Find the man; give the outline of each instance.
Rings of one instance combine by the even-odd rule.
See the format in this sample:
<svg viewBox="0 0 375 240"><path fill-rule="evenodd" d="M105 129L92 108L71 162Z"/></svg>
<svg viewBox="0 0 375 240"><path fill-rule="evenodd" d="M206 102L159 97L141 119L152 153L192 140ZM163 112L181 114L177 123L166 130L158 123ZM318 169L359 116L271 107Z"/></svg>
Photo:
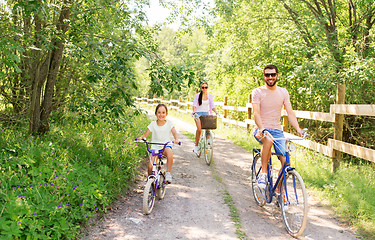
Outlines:
<svg viewBox="0 0 375 240"><path fill-rule="evenodd" d="M262 144L261 153L262 172L258 180L258 187L265 189L267 182L267 165L271 155L271 148L274 144L275 153L283 155L279 159L282 165L286 162L285 152L285 141L276 140L274 143L267 137L263 137L263 131L266 130L275 138L284 138L280 120L282 108L284 107L287 113L289 121L296 130L300 137L302 136L302 132L300 128L295 114L292 108L288 91L284 88L280 87L276 85L279 76L278 69L275 65L269 64L263 68L263 76L265 81L265 85L254 89L252 93L252 103L255 121L257 128L254 133L255 138ZM280 192L280 184L275 191L278 195Z"/></svg>

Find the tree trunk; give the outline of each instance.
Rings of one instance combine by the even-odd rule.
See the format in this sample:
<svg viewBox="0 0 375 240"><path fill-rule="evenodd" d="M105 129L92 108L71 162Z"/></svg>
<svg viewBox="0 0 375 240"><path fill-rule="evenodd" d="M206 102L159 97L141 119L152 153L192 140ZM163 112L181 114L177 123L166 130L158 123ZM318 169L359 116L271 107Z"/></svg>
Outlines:
<svg viewBox="0 0 375 240"><path fill-rule="evenodd" d="M42 62L37 60L41 55L41 53L36 53L36 57L34 60L32 71L33 78L32 85L32 90L30 102L31 103L30 110L30 133L35 134L42 134L49 131L49 119L52 109L52 104L54 93L54 89L57 78L65 44L64 43L65 39L64 36L69 26L65 20L69 19L70 15L70 9L68 5L64 4L57 23L57 35L53 38L52 43L53 50L47 54L46 59ZM44 83L45 83L44 94L42 96ZM43 96L43 101L41 102Z"/></svg>
<svg viewBox="0 0 375 240"><path fill-rule="evenodd" d="M35 37L34 35L36 49L30 50L30 55L32 60L29 67L29 73L31 81L30 104L30 115L29 132L32 134L37 134L40 124L40 106L42 95L42 88L44 84L46 77L48 73L50 58L50 54L46 51L46 58L44 61L42 60L43 56L42 47L40 43L40 39L41 29L42 23L40 18L36 14L35 19Z"/></svg>
<svg viewBox="0 0 375 240"><path fill-rule="evenodd" d="M52 105L54 93L54 89L56 82L59 70L60 65L62 58L65 44L64 35L70 26L64 21L70 17L70 7L64 6L61 12L58 23L57 28L60 33L57 37L55 37L53 41L53 45L56 48L52 51L49 72L46 83L44 99L42 104L40 121L40 125L38 131L40 133L44 133L49 131L49 121L50 115L52 111Z"/></svg>

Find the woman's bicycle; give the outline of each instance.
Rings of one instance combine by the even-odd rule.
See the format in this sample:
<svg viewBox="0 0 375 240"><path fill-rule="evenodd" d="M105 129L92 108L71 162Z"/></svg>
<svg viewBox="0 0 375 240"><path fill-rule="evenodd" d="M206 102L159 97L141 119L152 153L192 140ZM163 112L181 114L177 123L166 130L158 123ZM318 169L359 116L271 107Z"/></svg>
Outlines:
<svg viewBox="0 0 375 240"><path fill-rule="evenodd" d="M281 211L284 223L289 234L294 237L300 236L303 232L306 226L308 209L308 198L305 186L302 178L295 168L290 166L290 152L295 150L295 146L289 141L294 140L301 140L307 137L306 129L303 129L303 138L273 138L269 132L265 131L263 136L268 137L273 141L278 140L286 140L286 161L279 174L278 175L275 184L272 173L272 155L267 166L267 184L265 189L262 189L257 186L258 176L259 178L262 169L260 149L253 149L253 161L251 169L252 188L255 201L259 206L263 206L267 203L271 203L276 193L277 186L281 184L280 194L278 197L277 201ZM272 153L274 155L279 156L278 154Z"/></svg>
<svg viewBox="0 0 375 240"><path fill-rule="evenodd" d="M156 196L160 200L164 198L166 191L166 185L168 184L165 180L165 171L163 171L163 168L165 156L164 157L163 152L168 144L172 143L174 142L159 143L155 143L149 142L143 139L139 140L135 139L135 142L141 142L146 143L147 150L150 154L149 155L149 161L151 162L154 156L154 160L152 163L152 174L148 176L148 178L144 189L143 198L143 211L146 215L151 213L153 209L155 202ZM158 150L150 149L150 145L163 145L162 149ZM181 141L177 144L181 145Z"/></svg>
<svg viewBox="0 0 375 240"><path fill-rule="evenodd" d="M202 130L199 143L198 142L199 151L197 155L199 158L201 155L203 151L204 158L207 165L210 165L212 161L213 157L213 152L214 148L213 145L214 135L212 131L216 126L217 117L212 115L207 115L205 116L201 116L199 117L201 121L202 129ZM205 120L207 117L211 119L210 120ZM216 122L213 124L211 122L214 122L212 121ZM214 128L211 126L214 124ZM209 121L211 123L206 123ZM196 113L192 116L196 115Z"/></svg>

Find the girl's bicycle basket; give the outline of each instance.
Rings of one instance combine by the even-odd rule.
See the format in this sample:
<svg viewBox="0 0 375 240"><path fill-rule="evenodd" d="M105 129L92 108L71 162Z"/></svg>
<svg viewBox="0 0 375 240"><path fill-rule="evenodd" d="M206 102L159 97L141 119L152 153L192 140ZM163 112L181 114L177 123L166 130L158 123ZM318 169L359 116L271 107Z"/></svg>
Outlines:
<svg viewBox="0 0 375 240"><path fill-rule="evenodd" d="M211 115L203 115L205 116L200 116L201 124L202 129L216 129L217 127L217 116Z"/></svg>

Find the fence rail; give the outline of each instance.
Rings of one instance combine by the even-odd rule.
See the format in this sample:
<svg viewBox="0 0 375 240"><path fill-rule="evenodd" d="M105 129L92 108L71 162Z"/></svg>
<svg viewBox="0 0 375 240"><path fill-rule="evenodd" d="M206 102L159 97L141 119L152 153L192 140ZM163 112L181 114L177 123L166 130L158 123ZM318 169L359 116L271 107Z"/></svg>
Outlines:
<svg viewBox="0 0 375 240"><path fill-rule="evenodd" d="M343 115L375 116L375 105L336 104L331 104L329 113L321 112L299 111L295 111L297 118L315 120L334 123L338 127L337 131L340 131L338 116ZM296 141L295 143L323 154L332 158L335 158L335 151L346 153L356 157L364 159L375 163L375 150L352 144L341 141L341 139L328 139L327 145L322 144L309 140ZM221 106L224 111L224 114L222 118L222 122L250 129L249 128L250 126L255 125L255 121L251 119L252 105L250 101L251 97L249 95L249 103L247 103L245 107L241 106L228 106L226 97L224 102L215 102L215 106ZM188 101L182 102L181 98L178 100L163 100L163 98L155 98L151 99L145 98L135 98L139 102L145 102L149 104L155 105L159 103L164 103L169 104L169 108L175 109L180 112L187 113L192 113L192 102ZM243 121L234 120L227 117L227 111L233 111L248 112L248 117ZM283 124L283 130L288 129L288 124L286 111L282 110ZM334 135L337 135L336 131Z"/></svg>

